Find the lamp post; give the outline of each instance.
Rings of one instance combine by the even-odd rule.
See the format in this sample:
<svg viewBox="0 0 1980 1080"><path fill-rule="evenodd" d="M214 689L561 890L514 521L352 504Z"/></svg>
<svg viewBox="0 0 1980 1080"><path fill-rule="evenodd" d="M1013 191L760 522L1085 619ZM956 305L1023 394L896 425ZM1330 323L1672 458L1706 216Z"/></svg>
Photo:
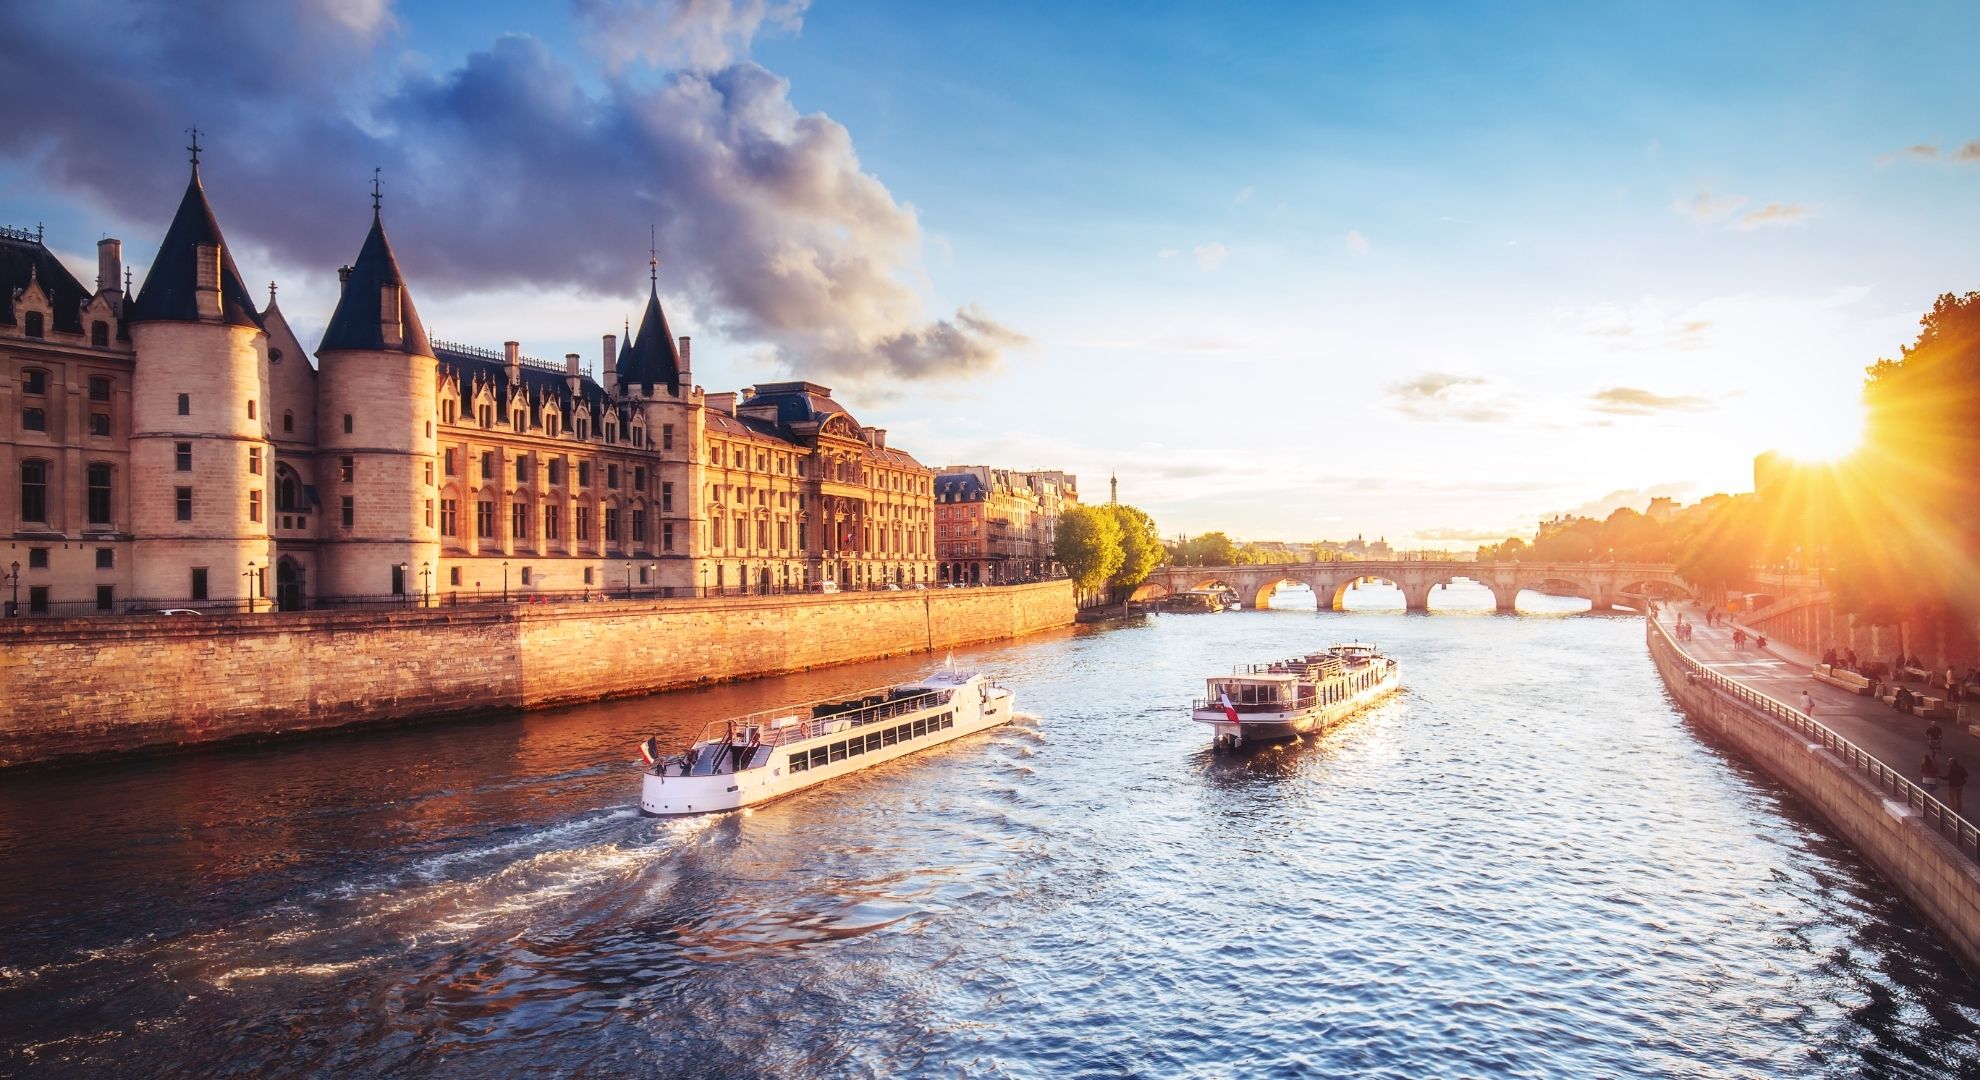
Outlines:
<svg viewBox="0 0 1980 1080"><path fill-rule="evenodd" d="M248 609L251 614L256 611L256 594L257 570L255 562L251 561L243 575L249 587Z"/></svg>
<svg viewBox="0 0 1980 1080"><path fill-rule="evenodd" d="M420 571L422 582L422 607L430 607L430 599L432 570L429 563L423 562Z"/></svg>
<svg viewBox="0 0 1980 1080"><path fill-rule="evenodd" d="M657 563L649 563L647 566L647 570L650 576L656 574L657 570ZM651 584L650 580L647 584Z"/></svg>
<svg viewBox="0 0 1980 1080"><path fill-rule="evenodd" d="M502 563L503 575L503 588L502 597L504 604L509 601L508 583L509 579L509 561L504 559Z"/></svg>
<svg viewBox="0 0 1980 1080"><path fill-rule="evenodd" d="M7 579L12 589L12 599L7 607L7 617L18 617L19 611L18 595L20 582L20 565L19 561L13 561Z"/></svg>
<svg viewBox="0 0 1980 1080"><path fill-rule="evenodd" d="M632 584L633 564L629 561L625 563L626 583L626 597L629 601L633 596Z"/></svg>
<svg viewBox="0 0 1980 1080"><path fill-rule="evenodd" d="M700 571L701 577L701 589L702 595L705 599L707 595L707 585L709 570L707 565L703 564Z"/></svg>
<svg viewBox="0 0 1980 1080"><path fill-rule="evenodd" d="M403 597L406 585L409 568L408 563L402 562L397 565L399 583L401 591ZM409 602L402 599L402 603Z"/></svg>

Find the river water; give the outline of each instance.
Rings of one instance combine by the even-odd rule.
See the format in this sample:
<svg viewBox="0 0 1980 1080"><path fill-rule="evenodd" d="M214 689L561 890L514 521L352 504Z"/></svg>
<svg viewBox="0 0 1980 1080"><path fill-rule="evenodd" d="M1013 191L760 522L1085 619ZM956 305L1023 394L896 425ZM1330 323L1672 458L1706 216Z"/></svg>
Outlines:
<svg viewBox="0 0 1980 1080"><path fill-rule="evenodd" d="M1017 688L1020 723L769 806L710 819L659 822L636 816L635 741L651 731L677 743L706 719L912 677L928 657L566 710L6 777L0 788L0 1072L51 1075L1283 1076L1972 1074L1980 1068L1980 993L1911 910L1776 786L1704 742L1667 701L1632 618L1308 610L1158 617L1137 626L1050 634L957 655ZM1405 691L1318 741L1217 757L1183 710L1207 673L1347 639L1373 640L1403 660Z"/></svg>

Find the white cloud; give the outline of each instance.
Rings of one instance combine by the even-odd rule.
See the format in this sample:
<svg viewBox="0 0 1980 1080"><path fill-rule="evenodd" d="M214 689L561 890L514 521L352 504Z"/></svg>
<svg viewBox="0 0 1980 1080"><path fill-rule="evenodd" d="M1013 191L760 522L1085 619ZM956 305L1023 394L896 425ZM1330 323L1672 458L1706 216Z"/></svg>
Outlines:
<svg viewBox="0 0 1980 1080"><path fill-rule="evenodd" d="M1764 207L1741 216L1737 226L1740 230L1749 230L1774 225L1793 224L1806 218L1812 214L1806 207L1796 204L1769 203Z"/></svg>
<svg viewBox="0 0 1980 1080"><path fill-rule="evenodd" d="M1349 230L1344 237L1344 242L1347 248L1357 254L1366 255L1370 249L1370 243L1366 236L1357 230Z"/></svg>
<svg viewBox="0 0 1980 1080"><path fill-rule="evenodd" d="M1230 252L1223 243L1211 242L1194 247L1194 257L1198 265L1206 269L1215 269L1225 262Z"/></svg>
<svg viewBox="0 0 1980 1080"><path fill-rule="evenodd" d="M1714 195L1708 187L1688 199L1680 199L1673 207L1675 211L1701 222L1716 222L1729 217L1749 201L1743 195Z"/></svg>

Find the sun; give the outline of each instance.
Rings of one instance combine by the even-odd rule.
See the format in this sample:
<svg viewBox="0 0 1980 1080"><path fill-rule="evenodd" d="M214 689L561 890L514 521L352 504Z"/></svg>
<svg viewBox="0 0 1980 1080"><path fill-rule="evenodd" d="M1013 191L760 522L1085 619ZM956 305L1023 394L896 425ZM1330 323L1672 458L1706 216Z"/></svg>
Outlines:
<svg viewBox="0 0 1980 1080"><path fill-rule="evenodd" d="M1860 398L1855 396L1798 397L1786 402L1787 410L1780 418L1773 447L1785 456L1804 463L1835 462L1847 457L1859 447L1864 436L1865 412Z"/></svg>

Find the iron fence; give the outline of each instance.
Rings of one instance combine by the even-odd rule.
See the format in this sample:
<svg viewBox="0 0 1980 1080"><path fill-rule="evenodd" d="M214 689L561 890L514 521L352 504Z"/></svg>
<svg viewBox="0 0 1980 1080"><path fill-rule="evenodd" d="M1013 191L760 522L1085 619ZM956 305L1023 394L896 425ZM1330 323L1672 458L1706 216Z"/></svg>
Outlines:
<svg viewBox="0 0 1980 1080"><path fill-rule="evenodd" d="M1702 681L1758 715L1781 722L1836 754L1847 764L1865 775L1880 790L1903 800L1921 819L1966 856L1980 863L1980 829L1899 772L1831 729L1787 704L1715 672L1678 647L1659 620L1652 618L1648 621L1654 632L1653 648L1660 648L1677 661L1694 681Z"/></svg>

